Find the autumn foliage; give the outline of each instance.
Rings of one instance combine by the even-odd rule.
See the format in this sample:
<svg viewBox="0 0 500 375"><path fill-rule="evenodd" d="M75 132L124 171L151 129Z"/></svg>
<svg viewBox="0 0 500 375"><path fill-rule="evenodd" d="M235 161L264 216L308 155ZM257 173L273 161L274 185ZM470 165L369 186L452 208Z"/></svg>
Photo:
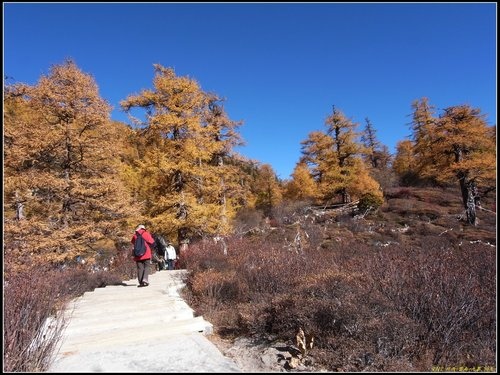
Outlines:
<svg viewBox="0 0 500 375"><path fill-rule="evenodd" d="M124 225L131 214L132 200L130 195L120 182L120 166L121 142L120 131L109 118L111 108L99 95L97 86L92 77L80 71L73 61L68 61L61 65L54 66L48 76L42 76L35 86L20 84L9 87L6 93L5 106L5 172L4 177L6 204L5 209L5 255L11 260L17 260L20 267L28 267L30 263L52 263L63 264L75 261L78 256L87 258L88 262L93 263L98 252L105 251L107 247L99 242L117 240L124 235Z"/></svg>
<svg viewBox="0 0 500 375"><path fill-rule="evenodd" d="M133 229L140 223L183 248L180 264L190 271L186 297L226 335L252 335L269 340L294 338L300 328L317 339L308 354L319 368L343 371L402 371L429 370L431 366L452 364L485 365L493 363L495 350L495 249L496 206L491 197L496 190L496 127L488 126L480 109L465 105L448 106L439 115L426 97L412 102L411 139L399 142L394 158L377 138L375 127L367 117L364 130L337 108L324 119L325 131L312 131L300 145L302 154L290 179L280 180L271 166L235 153L235 147L244 144L238 131L243 122L230 119L218 94L205 92L195 79L176 75L174 69L155 63L152 85L121 100L121 109L130 115L130 125L111 119L111 106L100 95L97 81L68 59L31 85L19 83L4 86L4 278L5 296L4 336L7 371L44 371L64 323L58 319L58 311L69 299L92 289L135 276L134 265L127 256ZM51 319L56 323L48 334L45 323Z"/></svg>
<svg viewBox="0 0 500 375"><path fill-rule="evenodd" d="M426 97L412 103L414 111L411 125L413 142L406 141L398 143L398 153L395 159L395 170L403 180L414 179L426 179L441 184L455 183L459 185L465 214L465 220L470 224L477 224L476 208L480 206L481 198L485 193L496 189L496 156L495 127L489 127L480 109L465 105L459 105L445 108L442 114L436 117L434 108Z"/></svg>

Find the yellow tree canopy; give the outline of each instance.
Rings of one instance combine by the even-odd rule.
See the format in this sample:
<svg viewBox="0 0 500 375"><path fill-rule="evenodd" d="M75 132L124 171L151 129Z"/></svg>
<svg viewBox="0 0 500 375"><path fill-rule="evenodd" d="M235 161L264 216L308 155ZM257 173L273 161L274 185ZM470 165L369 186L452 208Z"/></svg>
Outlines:
<svg viewBox="0 0 500 375"><path fill-rule="evenodd" d="M322 131L314 131L309 134L307 139L301 142L302 146L302 154L301 161L308 165L311 171L311 175L317 183L321 183L323 180L323 175L328 168L329 164L334 160L333 139Z"/></svg>
<svg viewBox="0 0 500 375"><path fill-rule="evenodd" d="M476 224L475 206L479 204L480 198L480 189L485 187L489 188L496 185L496 146L493 135L495 133L494 129L486 124L485 117L478 108L473 108L468 105L459 105L446 108L439 118L435 119L419 120L419 123L426 123L425 136L421 136L422 130L417 127L415 137L414 154L418 161L418 173L424 177L429 177L440 183L449 183L456 180L460 185L463 204L465 209L468 223ZM421 106L416 106L414 118L420 118Z"/></svg>
<svg viewBox="0 0 500 375"><path fill-rule="evenodd" d="M398 142L396 146L396 155L394 159L393 165L393 169L397 176L402 180L411 175L416 173L416 159L414 155L413 149L413 145L412 141L408 140L404 140Z"/></svg>
<svg viewBox="0 0 500 375"><path fill-rule="evenodd" d="M226 162L231 156L232 148L242 142L236 130L240 123L230 120L224 110L220 99L214 94L204 93L196 81L188 77L176 77L174 70L157 64L153 81L154 90L144 90L139 94L130 96L120 103L123 109L129 113L134 109L144 109L144 118L133 117L133 121L139 128L139 137L144 138L144 150L136 169L139 177L139 196L144 205L144 215L149 217L153 229L181 242L188 240L191 235L216 234L225 234L229 229L227 222L234 214L239 202L238 169Z"/></svg>
<svg viewBox="0 0 500 375"><path fill-rule="evenodd" d="M440 156L432 169L436 178L441 181L455 181L458 175L465 174L470 179L474 179L479 184L488 183L495 179L496 171L496 146L491 136L491 131L479 109L473 108L467 105L448 107L439 119L436 129L435 137L436 141L432 147L433 152Z"/></svg>
<svg viewBox="0 0 500 375"><path fill-rule="evenodd" d="M5 230L8 240L7 253L22 262L31 260L64 263L81 256L91 261L101 249L96 244L107 239L118 239L129 213L130 203L129 195L120 182L120 161L118 157L121 144L115 137L118 133L109 119L110 107L99 95L98 88L92 77L82 72L72 60L52 67L49 75L41 77L35 86L21 84L8 88L4 103L9 109L5 121L6 150L5 173L5 184L6 200L11 207L8 211ZM21 206L23 215L18 215Z"/></svg>
<svg viewBox="0 0 500 375"><path fill-rule="evenodd" d="M262 210L266 215L270 215L272 208L276 207L282 200L281 185L272 167L268 164L263 164L256 173L253 185L252 190L256 197L256 202L255 207Z"/></svg>
<svg viewBox="0 0 500 375"><path fill-rule="evenodd" d="M318 196L318 192L317 185L306 163L304 162L298 162L292 174L292 179L286 184L285 191L285 195L288 199L293 200L310 200L314 201Z"/></svg>
<svg viewBox="0 0 500 375"><path fill-rule="evenodd" d="M379 185L369 174L369 170L362 159L365 149L357 140L359 135L356 131L357 124L348 119L341 111L334 109L332 115L328 116L325 122L327 129L326 133L317 131L309 134L309 138L302 142L302 156L301 160L309 166L312 175L317 184L317 189L321 198L324 202L332 201L339 195L343 203L347 203L352 199L366 193L381 194Z"/></svg>

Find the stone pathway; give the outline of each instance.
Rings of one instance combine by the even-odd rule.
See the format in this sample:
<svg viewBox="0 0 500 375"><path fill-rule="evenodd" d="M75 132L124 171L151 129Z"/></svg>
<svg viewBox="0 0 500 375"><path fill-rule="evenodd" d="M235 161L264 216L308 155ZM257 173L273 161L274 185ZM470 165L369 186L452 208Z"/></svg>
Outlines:
<svg viewBox="0 0 500 375"><path fill-rule="evenodd" d="M118 286L109 286L86 293L69 304L67 314L70 319L61 341L61 345L49 372L241 372L234 362L222 354L206 336L212 334L213 326L201 317L194 317L193 311L179 295L179 291L184 285L185 270L158 271L149 277L149 287L137 287L138 283L136 279L129 280Z"/></svg>

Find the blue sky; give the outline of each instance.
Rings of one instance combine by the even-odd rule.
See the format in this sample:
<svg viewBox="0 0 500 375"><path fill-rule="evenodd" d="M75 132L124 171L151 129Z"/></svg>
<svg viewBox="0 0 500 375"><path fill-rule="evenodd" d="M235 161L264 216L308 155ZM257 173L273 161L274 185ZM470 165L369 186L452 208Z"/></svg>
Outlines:
<svg viewBox="0 0 500 375"><path fill-rule="evenodd" d="M4 29L4 76L10 77L7 82L36 83L42 74L47 74L51 65L62 63L67 58L72 58L81 69L95 78L102 96L114 107L112 119L129 122L118 103L129 95L151 87L155 63L174 68L177 76L188 76L196 80L204 91L213 92L226 99L225 108L232 120L244 122L239 131L247 144L235 151L253 160L271 165L280 178L288 179L301 155L301 143L311 131L325 130L324 122L334 106L364 129L366 117L370 119L379 140L394 153L397 142L408 138L412 101L426 96L438 110L454 105L467 104L482 110L490 126L496 124L497 65L496 36L496 2L483 3L3 3Z"/></svg>

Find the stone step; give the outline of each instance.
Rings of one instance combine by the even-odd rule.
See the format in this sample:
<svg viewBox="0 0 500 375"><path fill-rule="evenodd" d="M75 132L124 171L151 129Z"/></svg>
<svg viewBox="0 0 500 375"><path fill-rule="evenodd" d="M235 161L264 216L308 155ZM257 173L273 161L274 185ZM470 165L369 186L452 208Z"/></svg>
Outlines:
<svg viewBox="0 0 500 375"><path fill-rule="evenodd" d="M212 334L212 325L204 320L201 316L196 318L178 319L168 326L156 324L137 324L134 326L124 326L120 324L114 326L106 325L97 325L91 328L71 329L64 334L65 343L61 346L61 353L70 353L79 350L84 350L88 348L92 348L92 350L100 350L112 345L124 345L134 343L139 343L164 336L197 332L208 334Z"/></svg>
<svg viewBox="0 0 500 375"><path fill-rule="evenodd" d="M98 288L72 301L67 307L65 314L68 324L63 332L59 351L55 354L53 363L48 372L79 372L83 371L98 372L142 372L139 364L143 364L143 372L164 372L175 364L178 371L223 372L239 372L237 366L222 354L205 336L213 333L213 326L201 316L195 317L193 309L185 302L179 294L187 274L185 270L175 270L151 274L149 287L138 288L136 279L124 282L120 285ZM154 363L145 362L146 358L154 359ZM177 347L179 342L184 342L183 347Z"/></svg>
<svg viewBox="0 0 500 375"><path fill-rule="evenodd" d="M85 327L97 325L108 325L118 324L117 320L121 326L127 327L132 325L136 325L140 322L151 322L160 324L164 324L181 319L185 319L194 317L192 311L180 307L174 308L163 306L162 307L152 308L147 307L140 311L135 311L134 309L124 310L106 314L99 311L94 311L91 313L86 313L76 310L71 317L71 324L65 329L69 330L76 327Z"/></svg>

